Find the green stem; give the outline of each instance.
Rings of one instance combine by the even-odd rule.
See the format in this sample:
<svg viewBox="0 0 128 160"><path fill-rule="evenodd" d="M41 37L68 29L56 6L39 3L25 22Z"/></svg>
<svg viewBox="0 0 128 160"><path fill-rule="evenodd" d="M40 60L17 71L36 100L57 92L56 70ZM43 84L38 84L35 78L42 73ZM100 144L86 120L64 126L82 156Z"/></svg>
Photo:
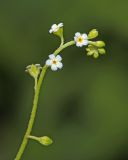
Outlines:
<svg viewBox="0 0 128 160"><path fill-rule="evenodd" d="M31 136L32 135L28 136L29 139L33 139L34 140L39 141L40 138L39 137Z"/></svg>
<svg viewBox="0 0 128 160"><path fill-rule="evenodd" d="M43 66L42 71L39 78L35 92L33 103L32 111L30 117L30 118L27 129L22 142L18 152L16 156L15 160L20 160L28 143L29 138L28 137L30 136L33 126L37 110L39 95L41 86L43 81L48 67L45 64L44 67ZM65 44L59 47L54 53L54 55L56 55L62 51L63 49L75 44L75 42L73 41L69 41L71 42L68 42Z"/></svg>
<svg viewBox="0 0 128 160"><path fill-rule="evenodd" d="M71 42L68 42L58 48L54 53L54 55L56 55L62 51L64 49L75 44L75 42L73 41L69 41Z"/></svg>
<svg viewBox="0 0 128 160"><path fill-rule="evenodd" d="M35 85L34 88L36 92L37 84L37 78L35 78Z"/></svg>
<svg viewBox="0 0 128 160"><path fill-rule="evenodd" d="M47 68L47 66L44 66L42 69L42 71L37 85L34 98L32 111L31 114L30 119L28 124L28 128L27 129L21 145L16 157L15 160L20 160L23 153L25 149L28 142L28 136L30 135L34 122L37 109L38 100L39 96L40 88L46 72Z"/></svg>
<svg viewBox="0 0 128 160"><path fill-rule="evenodd" d="M61 42L60 46L62 46L64 43L64 38L62 34L61 38Z"/></svg>

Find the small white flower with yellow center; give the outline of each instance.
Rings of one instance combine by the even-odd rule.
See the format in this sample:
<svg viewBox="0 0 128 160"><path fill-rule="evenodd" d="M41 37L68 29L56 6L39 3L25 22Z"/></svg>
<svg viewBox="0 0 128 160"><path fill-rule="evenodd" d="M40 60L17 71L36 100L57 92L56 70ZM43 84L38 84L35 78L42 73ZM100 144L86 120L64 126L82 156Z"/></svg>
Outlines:
<svg viewBox="0 0 128 160"><path fill-rule="evenodd" d="M54 33L58 31L59 29L63 27L63 23L61 23L57 24L59 25L55 24L52 25L50 31L49 29L49 33Z"/></svg>
<svg viewBox="0 0 128 160"><path fill-rule="evenodd" d="M75 34L74 40L76 44L77 47L80 47L88 45L88 38L87 34L82 34L78 32Z"/></svg>
<svg viewBox="0 0 128 160"><path fill-rule="evenodd" d="M50 57L48 58L50 59L46 60L46 65L51 67L51 70L56 71L57 69L61 69L63 66L62 62L60 61L62 61L62 57L60 55L54 56L56 55L52 54L48 56Z"/></svg>

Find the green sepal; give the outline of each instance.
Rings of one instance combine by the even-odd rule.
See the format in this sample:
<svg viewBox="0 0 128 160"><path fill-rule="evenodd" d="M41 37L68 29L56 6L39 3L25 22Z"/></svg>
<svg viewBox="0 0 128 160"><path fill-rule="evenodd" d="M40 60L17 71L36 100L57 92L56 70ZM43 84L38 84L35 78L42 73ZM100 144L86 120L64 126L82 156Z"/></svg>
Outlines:
<svg viewBox="0 0 128 160"><path fill-rule="evenodd" d="M41 68L40 64L34 64L27 66L25 71L28 72L35 80L37 78L39 74L42 67Z"/></svg>
<svg viewBox="0 0 128 160"><path fill-rule="evenodd" d="M57 32L53 32L53 34L61 38L63 37L63 27L59 28Z"/></svg>

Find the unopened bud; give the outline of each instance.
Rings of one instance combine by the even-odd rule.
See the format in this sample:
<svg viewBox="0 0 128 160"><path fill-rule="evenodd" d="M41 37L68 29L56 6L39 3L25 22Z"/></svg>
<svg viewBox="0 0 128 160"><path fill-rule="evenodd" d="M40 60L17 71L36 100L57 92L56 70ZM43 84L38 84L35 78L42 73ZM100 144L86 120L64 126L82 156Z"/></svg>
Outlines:
<svg viewBox="0 0 128 160"><path fill-rule="evenodd" d="M32 136L28 136L29 139L30 137L30 139L38 141L39 143L45 146L48 146L52 144L53 142L53 140L47 136L40 137Z"/></svg>
<svg viewBox="0 0 128 160"><path fill-rule="evenodd" d="M99 55L98 51L95 51L93 55L94 58L98 58L99 56Z"/></svg>
<svg viewBox="0 0 128 160"><path fill-rule="evenodd" d="M104 48L100 48L99 50L98 48L99 53L101 54L105 54L106 52Z"/></svg>
<svg viewBox="0 0 128 160"><path fill-rule="evenodd" d="M39 141L42 145L47 146L51 145L53 142L54 141L50 138L46 136L42 136L44 137L40 137L39 140Z"/></svg>
<svg viewBox="0 0 128 160"><path fill-rule="evenodd" d="M102 41L97 41L96 43L95 41L95 46L100 47L98 48L103 47L105 46L105 43Z"/></svg>
<svg viewBox="0 0 128 160"><path fill-rule="evenodd" d="M90 31L88 35L88 39L92 39L97 37L98 35L98 31L95 29L94 29Z"/></svg>

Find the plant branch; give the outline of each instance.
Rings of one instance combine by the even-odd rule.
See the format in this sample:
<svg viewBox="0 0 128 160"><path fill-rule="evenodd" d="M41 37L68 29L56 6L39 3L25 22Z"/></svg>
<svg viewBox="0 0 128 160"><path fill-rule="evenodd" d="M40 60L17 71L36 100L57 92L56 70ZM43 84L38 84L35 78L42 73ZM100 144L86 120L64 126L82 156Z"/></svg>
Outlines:
<svg viewBox="0 0 128 160"><path fill-rule="evenodd" d="M35 119L36 114L37 110L39 95L41 86L45 76L46 72L48 68L45 64L44 67L43 66L42 71L39 78L35 92L33 103L33 105L31 113L30 118L27 129L22 142L18 152L16 156L15 160L20 160L28 143L29 138L32 130ZM73 41L72 41L65 43L66 44L60 46L56 51L55 49L54 55L56 55L62 51L64 49L70 46L75 44L75 42Z"/></svg>

